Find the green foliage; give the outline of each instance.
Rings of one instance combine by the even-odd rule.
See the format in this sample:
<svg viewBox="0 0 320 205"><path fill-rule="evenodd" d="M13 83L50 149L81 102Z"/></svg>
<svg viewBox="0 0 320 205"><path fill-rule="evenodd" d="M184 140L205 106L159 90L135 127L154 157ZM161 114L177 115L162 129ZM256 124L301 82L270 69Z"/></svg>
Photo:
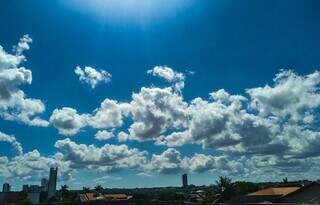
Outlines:
<svg viewBox="0 0 320 205"><path fill-rule="evenodd" d="M221 176L220 175L219 180L217 180L215 185L214 186L214 190L216 194L217 194L221 201L225 201L236 195L235 189L231 179L227 177L223 177Z"/></svg>
<svg viewBox="0 0 320 205"><path fill-rule="evenodd" d="M62 187L60 188L59 193L63 202L69 202L76 201L76 194L72 193L67 189L70 188L66 185L62 185L64 186L60 186Z"/></svg>
<svg viewBox="0 0 320 205"><path fill-rule="evenodd" d="M40 194L40 203L45 202L46 201L48 196L48 192L46 192L42 191Z"/></svg>
<svg viewBox="0 0 320 205"><path fill-rule="evenodd" d="M203 197L202 205L208 205L214 202L217 196L216 195L213 189L211 188L210 188L206 190L204 194L204 199Z"/></svg>
<svg viewBox="0 0 320 205"><path fill-rule="evenodd" d="M96 192L101 193L105 190L104 189L99 183L94 189Z"/></svg>
<svg viewBox="0 0 320 205"><path fill-rule="evenodd" d="M143 199L152 199L152 196L150 194L142 193L136 193L133 195L133 199L140 199L138 200Z"/></svg>
<svg viewBox="0 0 320 205"><path fill-rule="evenodd" d="M88 187L83 187L83 193L86 193L91 192L90 188Z"/></svg>
<svg viewBox="0 0 320 205"><path fill-rule="evenodd" d="M251 182L239 181L237 182L235 182L234 185L233 185L237 196L238 195L243 195L254 192L259 190L259 186L256 184Z"/></svg>
<svg viewBox="0 0 320 205"><path fill-rule="evenodd" d="M185 197L183 193L169 190L165 190L165 191L160 192L159 196L159 200L162 201L184 201L185 199Z"/></svg>
<svg viewBox="0 0 320 205"><path fill-rule="evenodd" d="M21 205L31 205L31 203L29 199L28 200L28 195L26 193L22 192L20 192L18 198L19 196L18 200L18 204Z"/></svg>

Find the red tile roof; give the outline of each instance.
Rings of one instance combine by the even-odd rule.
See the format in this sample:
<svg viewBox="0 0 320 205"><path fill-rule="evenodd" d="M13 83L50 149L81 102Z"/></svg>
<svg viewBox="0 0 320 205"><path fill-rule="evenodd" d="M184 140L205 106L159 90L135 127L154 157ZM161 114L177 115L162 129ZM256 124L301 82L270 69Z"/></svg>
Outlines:
<svg viewBox="0 0 320 205"><path fill-rule="evenodd" d="M301 188L299 187L278 187L274 188L273 187L265 189L252 193L248 194L248 196L263 196L267 195L269 196L274 195L283 196L295 191Z"/></svg>

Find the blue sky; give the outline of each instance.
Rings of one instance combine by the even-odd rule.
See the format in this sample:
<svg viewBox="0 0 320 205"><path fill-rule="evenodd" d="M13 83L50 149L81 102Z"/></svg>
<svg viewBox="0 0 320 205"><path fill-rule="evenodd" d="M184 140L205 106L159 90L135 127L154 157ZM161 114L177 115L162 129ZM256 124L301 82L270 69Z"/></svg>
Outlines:
<svg viewBox="0 0 320 205"><path fill-rule="evenodd" d="M38 117L44 120L46 125L32 125L20 117L22 104L12 102L0 95L0 132L8 137L0 138L0 155L4 161L3 166L6 171L0 172L0 181L14 182L19 190L21 183L37 183L40 176L47 175L47 168L53 164L62 165L61 183L68 183L72 187L93 186L98 182L110 187L131 187L180 185L180 174L187 171L191 176L190 182L196 184L212 184L218 175L227 175L235 179L265 180L271 178L267 174L261 175L262 170L266 173L270 169L279 174L271 179L276 180L286 176L292 180L301 177L314 179L317 166L314 162L320 153L310 151L319 140L317 116L319 106L318 81L320 30L317 24L319 1L306 1L284 0L279 1L215 0L124 0L120 2L115 0L103 0L37 1L27 2L11 0L0 2L0 44L6 53L16 57L24 55L25 61L0 70L0 83L14 95L18 90L26 93L24 99L39 99L46 110L27 116L31 118ZM86 76L81 80L75 72L77 65L84 72L86 67L91 67L101 75L102 69L111 76L102 75L94 88L84 80L91 77ZM104 99L116 100L116 108L106 107L105 111L112 110L121 116L107 115L105 120L92 124ZM35 150L41 155L35 157L42 166L31 170L29 165L19 167L12 165ZM128 154L115 159L126 166L108 164L100 155L105 152L112 153L123 145ZM22 66L32 72L32 82L10 80L8 70L15 69L19 73ZM99 156L93 159L88 159L74 150L90 151L89 145L94 145ZM102 131L113 132L114 136L106 140L98 140L94 137L97 132ZM30 48L22 47L23 53L11 49L24 39ZM159 125L163 126L153 133L151 129L141 134L143 127ZM172 104L164 102L161 108L152 103L166 95L165 101L169 100ZM23 148L22 153L17 153L12 136ZM263 147L270 152L258 152L263 141L270 147ZM127 133L126 140L119 140L119 132ZM110 150L102 150L105 144L116 145ZM184 83L183 88L177 89L173 86L177 83ZM205 120L196 114L202 112L208 116ZM66 114L74 113L68 122L64 118ZM279 146L280 154L273 152L275 145ZM7 57L0 57L0 67ZM152 100L149 95L161 93ZM69 123L64 132L60 130L65 124ZM166 138L177 132L176 138ZM53 116L54 109L61 115ZM105 125L114 120L116 125ZM139 98L134 101L133 92ZM101 182L92 181L102 177ZM282 165L289 160L291 165ZM170 76L163 74L166 69ZM262 166L266 161L271 163ZM244 129L251 126L252 130ZM83 184L79 185L79 178Z"/></svg>

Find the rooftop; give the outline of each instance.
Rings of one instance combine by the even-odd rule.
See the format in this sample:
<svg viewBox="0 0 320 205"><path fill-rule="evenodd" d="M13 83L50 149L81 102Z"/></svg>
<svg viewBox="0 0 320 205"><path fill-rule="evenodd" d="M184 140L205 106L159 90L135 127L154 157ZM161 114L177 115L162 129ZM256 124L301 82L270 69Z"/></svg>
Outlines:
<svg viewBox="0 0 320 205"><path fill-rule="evenodd" d="M278 195L283 196L295 191L301 188L299 187L275 187L277 188L272 187L271 188L267 188L259 191L248 194L247 196L261 196L270 195L268 196L274 195Z"/></svg>

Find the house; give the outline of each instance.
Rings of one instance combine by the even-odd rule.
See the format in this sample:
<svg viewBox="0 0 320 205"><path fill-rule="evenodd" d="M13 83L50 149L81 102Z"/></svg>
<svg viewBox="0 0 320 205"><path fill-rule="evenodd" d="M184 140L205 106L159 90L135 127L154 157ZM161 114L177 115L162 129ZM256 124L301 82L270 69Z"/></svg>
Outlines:
<svg viewBox="0 0 320 205"><path fill-rule="evenodd" d="M114 201L127 200L131 198L125 194L104 194L88 193L84 193L79 195L80 201L84 202L89 201Z"/></svg>
<svg viewBox="0 0 320 205"><path fill-rule="evenodd" d="M317 182L313 182L309 184L301 187L301 188L293 192L291 192L281 197L279 200L280 203L297 203L302 204L300 203L311 204L320 204L320 184Z"/></svg>
<svg viewBox="0 0 320 205"><path fill-rule="evenodd" d="M279 200L278 199L286 195L299 189L301 187L271 187L269 188L268 188L255 192L242 196L240 196L225 202L227 204L245 204L261 202L272 202L270 203L276 202Z"/></svg>
<svg viewBox="0 0 320 205"><path fill-rule="evenodd" d="M317 182L313 182L309 184L301 187L272 187L268 188L255 192L242 196L240 196L225 202L225 204L303 204L301 203L310 204L320 204L320 184Z"/></svg>
<svg viewBox="0 0 320 205"><path fill-rule="evenodd" d="M110 200L127 200L130 198L125 194L105 194L103 195L105 199Z"/></svg>

